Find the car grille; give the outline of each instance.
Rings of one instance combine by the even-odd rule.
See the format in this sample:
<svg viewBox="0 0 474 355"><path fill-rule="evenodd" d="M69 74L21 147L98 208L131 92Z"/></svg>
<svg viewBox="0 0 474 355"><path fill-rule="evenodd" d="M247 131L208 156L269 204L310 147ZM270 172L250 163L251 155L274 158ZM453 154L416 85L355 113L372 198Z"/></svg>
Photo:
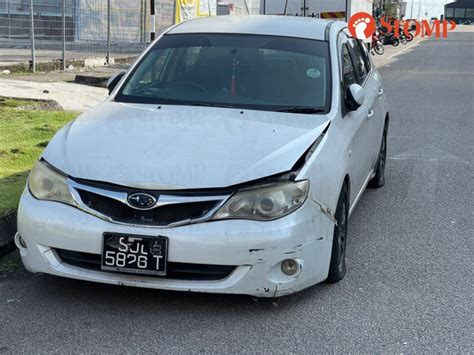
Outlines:
<svg viewBox="0 0 474 355"><path fill-rule="evenodd" d="M182 280L207 281L212 281L224 279L228 276L235 270L236 266L222 265L193 264L188 263L167 262L167 272L166 276L145 276L139 275L142 277L160 278ZM86 269L97 271L101 271L101 255L88 253L78 252L61 249L55 249L56 253L62 261L69 265Z"/></svg>
<svg viewBox="0 0 474 355"><path fill-rule="evenodd" d="M130 224L143 224L163 227L171 225L175 223L182 223L188 221L196 220L204 217L221 203L221 200L180 203L166 205L149 210L144 211L135 209L121 202L111 198L85 190L77 189L83 203L89 208L98 212L103 215L108 217L115 221Z"/></svg>

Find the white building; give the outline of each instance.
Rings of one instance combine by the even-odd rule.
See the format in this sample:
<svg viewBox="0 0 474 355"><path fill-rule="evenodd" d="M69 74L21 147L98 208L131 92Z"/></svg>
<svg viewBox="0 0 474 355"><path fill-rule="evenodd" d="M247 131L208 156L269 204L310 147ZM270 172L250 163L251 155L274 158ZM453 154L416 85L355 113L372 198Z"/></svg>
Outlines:
<svg viewBox="0 0 474 355"><path fill-rule="evenodd" d="M405 15L406 19L412 18L420 20L435 18L439 19L444 13L444 5L453 1L454 0L406 0L401 3L401 15Z"/></svg>

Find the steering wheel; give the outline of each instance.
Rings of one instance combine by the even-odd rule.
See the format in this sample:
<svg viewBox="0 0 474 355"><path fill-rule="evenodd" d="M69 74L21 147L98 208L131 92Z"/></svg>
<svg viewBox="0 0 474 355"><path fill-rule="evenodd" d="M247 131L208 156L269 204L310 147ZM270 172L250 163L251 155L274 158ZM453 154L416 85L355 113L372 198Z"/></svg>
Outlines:
<svg viewBox="0 0 474 355"><path fill-rule="evenodd" d="M203 87L193 82L185 81L180 81L171 84L166 88L169 89L175 87L180 87L187 86L196 89L201 92L203 93L207 93L207 90Z"/></svg>

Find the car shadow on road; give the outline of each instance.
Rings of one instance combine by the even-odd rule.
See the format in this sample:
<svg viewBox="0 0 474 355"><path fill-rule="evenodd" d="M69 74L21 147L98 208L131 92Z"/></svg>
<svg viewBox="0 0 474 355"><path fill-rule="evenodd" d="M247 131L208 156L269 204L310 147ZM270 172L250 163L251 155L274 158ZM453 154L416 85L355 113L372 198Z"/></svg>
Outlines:
<svg viewBox="0 0 474 355"><path fill-rule="evenodd" d="M81 303L85 301L87 307L105 308L111 306L120 308L132 313L144 308L151 309L159 305L159 309L182 309L187 307L198 308L205 310L213 310L218 307L220 311L238 306L239 311L269 310L286 308L312 297L318 297L318 293L324 293L327 289L335 286L323 284L313 286L296 294L275 298L261 298L245 295L217 294L206 293L160 290L103 284L64 278L42 274L36 274L35 280L37 284L35 288L36 292L40 293L39 297L49 297L66 302Z"/></svg>

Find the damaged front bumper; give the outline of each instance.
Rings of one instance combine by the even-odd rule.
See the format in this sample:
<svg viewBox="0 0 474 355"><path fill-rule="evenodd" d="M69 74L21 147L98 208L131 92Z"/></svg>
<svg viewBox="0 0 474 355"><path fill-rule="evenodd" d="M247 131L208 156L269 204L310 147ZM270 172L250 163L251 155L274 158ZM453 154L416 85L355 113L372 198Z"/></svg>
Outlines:
<svg viewBox="0 0 474 355"><path fill-rule="evenodd" d="M46 273L70 278L103 283L138 287L185 291L242 294L264 297L276 297L293 293L325 280L327 276L330 258L334 223L313 199L308 199L303 206L292 214L274 221L262 222L243 220L228 220L202 223L163 229L157 229L115 224L95 217L80 210L60 203L36 200L25 189L18 212L18 231L26 247L19 245L23 263L29 271ZM161 235L169 238L168 261L175 263L236 266L232 272L224 278L217 280L178 279L130 275L89 269L70 264L60 257L58 250L73 251L99 257L102 249L102 236L104 232L140 235ZM302 269L290 277L281 271L281 262L287 259L296 260Z"/></svg>

